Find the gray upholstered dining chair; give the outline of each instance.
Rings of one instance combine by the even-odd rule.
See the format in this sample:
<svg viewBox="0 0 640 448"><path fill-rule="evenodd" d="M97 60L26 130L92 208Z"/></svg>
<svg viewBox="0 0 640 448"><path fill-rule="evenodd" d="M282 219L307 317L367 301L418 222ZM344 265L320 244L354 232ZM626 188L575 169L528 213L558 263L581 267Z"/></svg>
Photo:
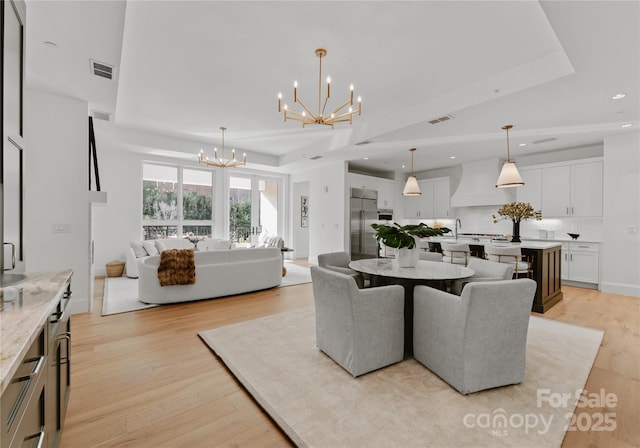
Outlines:
<svg viewBox="0 0 640 448"><path fill-rule="evenodd" d="M525 370L527 333L531 309L536 288L536 282L529 279L520 279L489 282L473 282L466 285L459 296L425 286L416 286L414 290L414 317L413 342L414 358L462 394L467 394L483 390L523 382Z"/></svg>
<svg viewBox="0 0 640 448"><path fill-rule="evenodd" d="M467 267L474 271L474 275L468 278L452 280L450 290L453 294L460 295L465 285L471 282L487 281L508 280L513 278L514 267L512 264L495 262L481 259L476 257L470 257Z"/></svg>
<svg viewBox="0 0 640 448"><path fill-rule="evenodd" d="M318 266L348 275L353 275L359 288L363 288L369 282L365 282L364 276L360 273L350 268L349 269L350 255L346 252L334 252L330 253L318 254Z"/></svg>
<svg viewBox="0 0 640 448"><path fill-rule="evenodd" d="M353 276L320 267L312 266L311 271L316 317L316 346L355 377L401 361L404 356L404 287L395 285L363 289L358 288Z"/></svg>

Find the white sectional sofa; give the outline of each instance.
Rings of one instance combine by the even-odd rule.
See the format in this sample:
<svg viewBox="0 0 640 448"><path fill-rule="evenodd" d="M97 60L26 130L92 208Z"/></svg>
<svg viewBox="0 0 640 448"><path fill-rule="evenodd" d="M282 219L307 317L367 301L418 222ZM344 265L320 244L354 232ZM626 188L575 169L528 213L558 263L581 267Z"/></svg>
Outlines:
<svg viewBox="0 0 640 448"><path fill-rule="evenodd" d="M212 298L238 294L270 288L280 285L282 277L282 255L279 248L264 248L228 249L195 252L196 282L192 285L177 285L161 287L157 275L160 255L137 258L139 299L146 303L161 304L181 302Z"/></svg>

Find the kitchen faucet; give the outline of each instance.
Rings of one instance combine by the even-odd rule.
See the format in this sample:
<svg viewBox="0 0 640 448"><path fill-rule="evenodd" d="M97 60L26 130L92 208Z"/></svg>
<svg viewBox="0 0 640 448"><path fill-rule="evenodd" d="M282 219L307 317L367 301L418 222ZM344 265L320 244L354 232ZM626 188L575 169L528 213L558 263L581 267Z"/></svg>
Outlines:
<svg viewBox="0 0 640 448"><path fill-rule="evenodd" d="M456 218L455 224L454 237L454 238L457 242L458 236L458 225L460 228L462 227L461 222L462 221L458 218Z"/></svg>

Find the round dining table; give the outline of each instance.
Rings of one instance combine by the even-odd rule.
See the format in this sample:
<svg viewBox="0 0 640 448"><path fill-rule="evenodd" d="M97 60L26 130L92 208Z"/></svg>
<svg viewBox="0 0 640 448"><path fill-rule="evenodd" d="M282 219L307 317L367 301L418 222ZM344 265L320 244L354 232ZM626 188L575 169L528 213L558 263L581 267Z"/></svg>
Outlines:
<svg viewBox="0 0 640 448"><path fill-rule="evenodd" d="M377 286L397 284L404 286L405 296L404 314L405 318L405 356L412 356L413 352L413 290L416 285L425 285L446 291L451 280L466 278L470 277L474 274L473 270L462 265L433 261L419 260L415 267L399 267L396 259L380 258L353 260L348 265L353 270L369 275L372 286Z"/></svg>

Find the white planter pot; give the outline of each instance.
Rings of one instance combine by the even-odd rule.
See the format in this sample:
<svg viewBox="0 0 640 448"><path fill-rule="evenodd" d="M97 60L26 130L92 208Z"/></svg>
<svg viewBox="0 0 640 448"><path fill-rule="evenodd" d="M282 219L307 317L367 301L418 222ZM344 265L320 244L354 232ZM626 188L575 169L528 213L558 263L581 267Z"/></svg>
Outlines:
<svg viewBox="0 0 640 448"><path fill-rule="evenodd" d="M396 261L399 267L416 267L419 257L419 249L416 245L413 249L403 248L395 249Z"/></svg>

